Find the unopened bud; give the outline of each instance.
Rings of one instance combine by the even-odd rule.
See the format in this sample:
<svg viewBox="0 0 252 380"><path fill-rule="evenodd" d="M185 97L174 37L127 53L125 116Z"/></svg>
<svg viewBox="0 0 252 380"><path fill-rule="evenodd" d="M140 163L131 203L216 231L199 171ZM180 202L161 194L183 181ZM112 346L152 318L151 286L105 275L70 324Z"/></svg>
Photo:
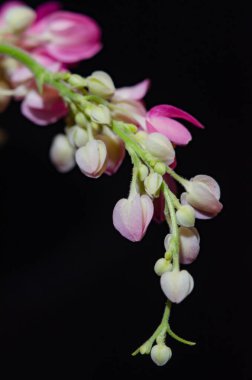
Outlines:
<svg viewBox="0 0 252 380"><path fill-rule="evenodd" d="M75 121L77 125L81 127L85 127L87 126L88 122L85 116L82 112L78 112L75 117Z"/></svg>
<svg viewBox="0 0 252 380"><path fill-rule="evenodd" d="M154 346L153 346L151 350L151 357L153 361L156 365L161 366L165 365L171 358L172 357L172 353L171 349L164 344L158 344Z"/></svg>
<svg viewBox="0 0 252 380"><path fill-rule="evenodd" d="M92 120L93 121L98 124L109 125L111 121L111 117L109 109L105 106L101 104L100 105L91 107L90 116Z"/></svg>
<svg viewBox="0 0 252 380"><path fill-rule="evenodd" d="M81 128L78 126L74 126L70 128L67 128L66 130L67 136L69 141L73 147L78 148L84 146L88 141L88 136L87 131L82 128Z"/></svg>
<svg viewBox="0 0 252 380"><path fill-rule="evenodd" d="M159 195L161 185L163 180L161 175L156 173L151 173L145 178L144 183L145 189L148 195L152 196L153 197L158 197Z"/></svg>
<svg viewBox="0 0 252 380"><path fill-rule="evenodd" d="M140 131L136 133L134 137L135 138L137 142L142 143L147 139L148 135L147 133L143 131Z"/></svg>
<svg viewBox="0 0 252 380"><path fill-rule="evenodd" d="M187 227L193 227L195 223L195 210L189 205L183 205L177 210L176 215L177 223L182 226Z"/></svg>
<svg viewBox="0 0 252 380"><path fill-rule="evenodd" d="M68 83L75 88L81 88L85 87L87 83L86 84L86 79L77 74L75 74L71 75L68 79Z"/></svg>
<svg viewBox="0 0 252 380"><path fill-rule="evenodd" d="M62 173L66 172L70 170L74 167L75 163L74 156L74 150L72 146L70 144L66 136L62 134L59 134L54 138L51 146L49 155L52 162L54 164L58 171L62 172Z"/></svg>
<svg viewBox="0 0 252 380"><path fill-rule="evenodd" d="M11 7L6 13L5 16L5 21L9 29L13 32L20 32L24 30L30 26L32 24L36 17L36 13L29 7L20 5L20 6Z"/></svg>
<svg viewBox="0 0 252 380"><path fill-rule="evenodd" d="M96 178L100 177L106 169L107 155L107 151L106 146L103 141L99 140L91 140L84 146L78 149L75 154L76 162L80 169L85 175L89 177Z"/></svg>
<svg viewBox="0 0 252 380"><path fill-rule="evenodd" d="M166 258L160 258L160 260L159 258L155 264L154 269L154 270L157 275L160 276L164 273L172 270L172 265L170 261L165 259Z"/></svg>
<svg viewBox="0 0 252 380"><path fill-rule="evenodd" d="M175 157L175 152L173 147L172 144L168 138L161 134L156 132L148 135L148 136L144 143L147 150L154 156L162 161L166 162L168 166L169 165L174 161Z"/></svg>
<svg viewBox="0 0 252 380"><path fill-rule="evenodd" d="M154 167L155 172L156 172L161 175L163 176L166 172L166 166L165 164L161 162L157 162Z"/></svg>
<svg viewBox="0 0 252 380"><path fill-rule="evenodd" d="M177 271L179 270L174 270L171 272L165 272L161 277L161 287L164 293L169 300L174 303L179 303L186 297L190 294L193 289L194 285L193 279L189 272L185 270Z"/></svg>
<svg viewBox="0 0 252 380"><path fill-rule="evenodd" d="M112 96L113 95L115 91L115 87L113 82L110 76L106 73L102 71L96 71L92 73L92 75L87 78L87 86L89 89L90 93L100 96L104 98L108 98Z"/></svg>
<svg viewBox="0 0 252 380"><path fill-rule="evenodd" d="M140 181L144 181L145 179L148 175L149 171L146 165L142 164L141 164L138 169L138 173Z"/></svg>

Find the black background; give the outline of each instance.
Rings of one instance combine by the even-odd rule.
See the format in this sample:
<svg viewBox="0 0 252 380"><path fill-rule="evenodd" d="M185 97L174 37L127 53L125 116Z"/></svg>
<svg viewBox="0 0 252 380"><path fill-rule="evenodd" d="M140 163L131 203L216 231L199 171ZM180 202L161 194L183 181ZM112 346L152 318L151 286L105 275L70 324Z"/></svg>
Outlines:
<svg viewBox="0 0 252 380"><path fill-rule="evenodd" d="M161 319L164 302L158 279L153 271L154 262L163 255L163 239L167 231L166 226L152 223L146 236L141 243L134 244L123 239L113 228L111 216L115 201L127 195L130 176L130 166L128 158L116 175L93 180L86 178L76 169L72 173L61 175L49 163L48 151L52 137L63 128L63 123L43 128L33 125L20 115L19 105L13 103L1 117L1 127L9 131L9 141L0 151L0 279L0 337L1 365L7 365L9 376L17 370L20 375L31 373L35 380L43 372L58 379L64 372L70 379L130 379L192 378L197 379L227 378L252 379L249 362L251 355L251 320L249 309L251 302L251 247L245 242L249 235L249 205L251 188L249 173L252 84L252 37L251 16L246 3L223 1L218 4L206 1L84 1L62 1L65 9L85 13L95 18L102 27L104 48L96 57L80 64L75 70L84 75L98 69L109 71L117 86L134 84L149 76L153 86L146 99L148 107L163 103L175 105L190 112L206 125L205 131L192 127L193 139L187 148L177 148L178 172L189 178L200 173L212 175L221 185L224 208L222 214L212 221L198 222L197 226L201 235L201 251L198 259L189 269L195 279L195 288L191 296L172 310L171 325L178 334L198 342L196 347L187 347L169 339L168 343L173 349L173 358L166 367L157 368L148 357L131 357L130 353L150 336ZM28 1L31 7L39 3L34 1Z"/></svg>

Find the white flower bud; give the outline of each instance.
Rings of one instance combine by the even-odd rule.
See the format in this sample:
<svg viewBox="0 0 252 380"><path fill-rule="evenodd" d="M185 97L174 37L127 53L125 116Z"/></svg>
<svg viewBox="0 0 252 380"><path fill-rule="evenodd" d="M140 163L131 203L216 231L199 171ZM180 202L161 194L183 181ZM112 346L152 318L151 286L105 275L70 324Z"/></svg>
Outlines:
<svg viewBox="0 0 252 380"><path fill-rule="evenodd" d="M75 117L75 121L78 126L82 127L86 127L88 123L86 116L81 112L78 112Z"/></svg>
<svg viewBox="0 0 252 380"><path fill-rule="evenodd" d="M166 258L160 258L155 264L154 269L155 273L159 276L160 276L164 273L172 270L172 265L170 261L165 259Z"/></svg>
<svg viewBox="0 0 252 380"><path fill-rule="evenodd" d="M87 83L86 84L86 79L77 74L72 74L68 79L68 83L71 85L75 88L81 88L85 87Z"/></svg>
<svg viewBox="0 0 252 380"><path fill-rule="evenodd" d="M184 270L180 271L176 270L171 271L173 272L165 272L161 277L161 287L164 293L169 300L174 303L179 303L190 294L194 286L194 282L192 277L188 271Z"/></svg>
<svg viewBox="0 0 252 380"><path fill-rule="evenodd" d="M109 109L105 106L101 104L97 106L92 106L91 110L90 111L90 116L93 122L94 121L96 123L105 125L109 125L111 121L111 117Z"/></svg>
<svg viewBox="0 0 252 380"><path fill-rule="evenodd" d="M74 127L66 128L66 130L67 136L69 141L73 147L78 148L84 146L88 141L88 136L87 131L82 128L81 128L78 126L72 126Z"/></svg>
<svg viewBox="0 0 252 380"><path fill-rule="evenodd" d="M191 228L181 227L179 228L180 242L180 253L179 251L180 258L180 262L183 264L191 264L197 257L199 253L200 249L200 237L198 232L196 228Z"/></svg>
<svg viewBox="0 0 252 380"><path fill-rule="evenodd" d="M142 181L146 180L145 179L148 175L149 171L146 165L142 164L141 164L138 169L139 180L140 179Z"/></svg>
<svg viewBox="0 0 252 380"><path fill-rule="evenodd" d="M148 195L152 196L153 197L158 197L159 195L160 188L163 180L161 175L156 173L151 173L145 178L144 183L145 189Z"/></svg>
<svg viewBox="0 0 252 380"><path fill-rule="evenodd" d="M8 10L5 15L5 21L9 29L13 32L20 32L24 30L30 26L32 24L36 17L36 13L29 7L20 5L20 6L13 7Z"/></svg>
<svg viewBox="0 0 252 380"><path fill-rule="evenodd" d="M183 205L177 210L176 215L177 223L182 226L187 227L193 227L195 223L195 210L189 205Z"/></svg>
<svg viewBox="0 0 252 380"><path fill-rule="evenodd" d="M70 144L66 136L62 134L59 134L54 138L49 152L50 158L52 162L55 166L57 170L63 173L68 171L72 169L75 165L74 154L74 150L72 146Z"/></svg>
<svg viewBox="0 0 252 380"><path fill-rule="evenodd" d="M172 357L172 353L171 349L164 344L158 344L154 346L153 345L151 352L151 357L153 361L156 365L161 366L165 365L171 358Z"/></svg>
<svg viewBox="0 0 252 380"><path fill-rule="evenodd" d="M92 75L87 78L87 85L89 89L90 93L100 96L104 98L108 98L112 96L113 95L115 91L115 87L113 82L110 76L106 73L102 71L96 71L92 73Z"/></svg>
<svg viewBox="0 0 252 380"><path fill-rule="evenodd" d="M91 140L84 146L78 149L75 156L76 162L80 169L86 176L94 178L98 178L106 170L107 156L107 151L106 146L104 142L100 140Z"/></svg>
<svg viewBox="0 0 252 380"><path fill-rule="evenodd" d="M154 156L162 161L166 162L168 166L169 165L174 161L175 157L175 152L172 144L168 138L161 134L156 132L148 135L147 139L144 142L146 149Z"/></svg>

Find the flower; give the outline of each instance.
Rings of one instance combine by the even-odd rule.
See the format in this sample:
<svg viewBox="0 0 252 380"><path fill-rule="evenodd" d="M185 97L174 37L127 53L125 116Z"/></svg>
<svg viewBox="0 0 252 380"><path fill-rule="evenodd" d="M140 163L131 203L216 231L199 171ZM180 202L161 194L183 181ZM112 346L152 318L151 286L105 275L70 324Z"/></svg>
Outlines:
<svg viewBox="0 0 252 380"><path fill-rule="evenodd" d="M147 131L151 133L152 132L158 132L166 136L169 140L178 145L186 145L190 141L192 137L189 131L182 124L172 118L180 118L185 120L191 123L200 128L204 128L204 126L196 119L188 113L180 109L170 105L159 105L154 107L147 113L146 122Z"/></svg>
<svg viewBox="0 0 252 380"><path fill-rule="evenodd" d="M196 228L191 228L181 227L179 228L180 244L180 249L179 253L180 261L183 264L191 264L197 257L199 253L200 247L200 237L198 232Z"/></svg>
<svg viewBox="0 0 252 380"><path fill-rule="evenodd" d="M156 344L158 345L154 345L151 350L151 358L156 365L161 366L165 365L171 358L172 357L172 353L171 349L164 344Z"/></svg>
<svg viewBox="0 0 252 380"><path fill-rule="evenodd" d="M173 147L169 139L163 135L159 133L152 133L148 134L146 139L145 139L143 144L148 151L154 156L160 160L166 162L168 166L169 165L172 164L175 158L175 152Z"/></svg>
<svg viewBox="0 0 252 380"><path fill-rule="evenodd" d="M84 59L90 58L100 51L101 47L101 32L99 27L93 19L87 16L65 11L56 11L40 19L26 31L26 37L35 40L36 38L38 44L43 47L46 53L55 59L65 63L74 63Z"/></svg>
<svg viewBox="0 0 252 380"><path fill-rule="evenodd" d="M186 193L182 193L181 198L181 204L189 204L195 208L196 213L196 217L200 219L206 219L211 218L215 216L222 210L223 206L219 201L220 197L220 189L218 184L212 177L205 175L198 175L190 179L191 180L186 183L185 187L187 191Z"/></svg>
<svg viewBox="0 0 252 380"><path fill-rule="evenodd" d="M60 134L54 137L51 147L49 155L52 162L54 164L58 171L64 173L72 169L75 165L74 154L74 150L72 146L70 144L66 136L62 134Z"/></svg>
<svg viewBox="0 0 252 380"><path fill-rule="evenodd" d="M130 195L128 199L124 198L117 202L113 211L113 223L116 229L120 232L122 236L134 242L139 241L142 239L153 216L154 207L152 201L148 195L141 195L137 193L133 195Z"/></svg>
<svg viewBox="0 0 252 380"><path fill-rule="evenodd" d="M149 79L145 79L145 80L132 86L120 88L116 89L113 99L114 101L131 100L142 100L146 94L150 86L150 81Z"/></svg>
<svg viewBox="0 0 252 380"><path fill-rule="evenodd" d="M195 210L189 205L183 205L177 210L176 215L177 223L182 226L189 227L193 227L195 223Z"/></svg>
<svg viewBox="0 0 252 380"><path fill-rule="evenodd" d="M190 294L194 286L194 282L192 277L187 270L183 270L179 271L175 269L171 272L165 272L161 277L161 287L164 293L169 300L174 303L179 303Z"/></svg>
<svg viewBox="0 0 252 380"><path fill-rule="evenodd" d="M106 169L107 155L107 151L106 146L103 141L99 140L91 140L84 146L79 148L76 152L75 156L76 162L82 173L89 177L93 178L97 178L101 176Z"/></svg>

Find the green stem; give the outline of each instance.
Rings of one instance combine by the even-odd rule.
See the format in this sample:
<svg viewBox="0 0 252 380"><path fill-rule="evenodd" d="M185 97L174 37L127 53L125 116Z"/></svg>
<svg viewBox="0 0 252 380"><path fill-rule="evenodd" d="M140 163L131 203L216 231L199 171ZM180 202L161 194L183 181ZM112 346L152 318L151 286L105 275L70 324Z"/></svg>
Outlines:
<svg viewBox="0 0 252 380"><path fill-rule="evenodd" d="M187 345L193 346L196 345L196 342L194 342L186 340L185 339L180 337L171 330L169 323L168 324L167 333L174 339L178 341Z"/></svg>
<svg viewBox="0 0 252 380"><path fill-rule="evenodd" d="M172 193L164 180L162 186L162 187L165 199L169 212L171 227L172 231L171 231L173 239L172 242L174 244L172 252L173 262L173 268L177 270L179 270L180 265L179 262L179 233L178 228L175 211L173 202Z"/></svg>

